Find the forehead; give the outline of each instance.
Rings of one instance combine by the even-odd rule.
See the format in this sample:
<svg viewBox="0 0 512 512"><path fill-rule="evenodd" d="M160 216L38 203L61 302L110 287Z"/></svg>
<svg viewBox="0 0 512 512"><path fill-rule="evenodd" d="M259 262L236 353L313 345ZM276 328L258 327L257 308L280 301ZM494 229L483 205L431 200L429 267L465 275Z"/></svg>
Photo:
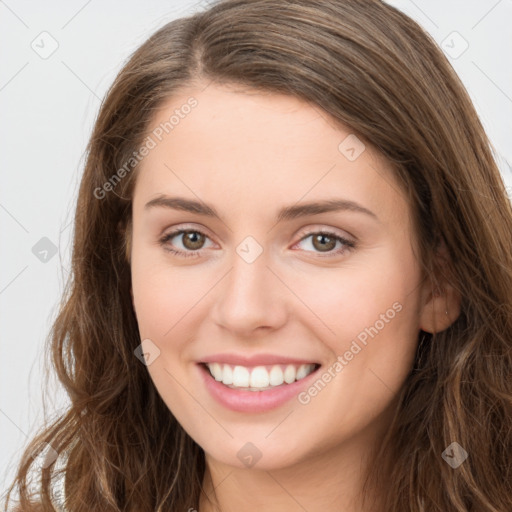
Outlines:
<svg viewBox="0 0 512 512"><path fill-rule="evenodd" d="M218 205L219 209L234 207L239 211L242 206L251 209L269 209L276 203L288 204L304 200L331 199L339 196L370 205L373 212L377 209L389 216L400 217L407 213L405 202L388 163L374 148L356 138L349 128L337 125L321 108L291 96L211 84L204 89L191 88L173 96L156 113L147 132L155 144L139 165L134 201L134 209L141 208L142 204L160 194L183 195Z"/></svg>

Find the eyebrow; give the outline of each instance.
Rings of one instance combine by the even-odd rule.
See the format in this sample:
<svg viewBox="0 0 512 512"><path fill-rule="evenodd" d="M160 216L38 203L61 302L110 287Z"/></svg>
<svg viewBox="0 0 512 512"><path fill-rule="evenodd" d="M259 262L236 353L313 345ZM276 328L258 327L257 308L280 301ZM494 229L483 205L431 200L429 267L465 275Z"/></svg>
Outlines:
<svg viewBox="0 0 512 512"><path fill-rule="evenodd" d="M306 216L338 211L351 211L365 214L379 221L377 215L372 211L353 201L342 199L331 199L322 201L310 202L292 205L283 208L277 213L276 222L287 221ZM198 201L181 197L172 197L164 195L160 195L146 203L143 209L148 210L158 207L180 210L205 216L221 218L218 214L214 207L203 202Z"/></svg>

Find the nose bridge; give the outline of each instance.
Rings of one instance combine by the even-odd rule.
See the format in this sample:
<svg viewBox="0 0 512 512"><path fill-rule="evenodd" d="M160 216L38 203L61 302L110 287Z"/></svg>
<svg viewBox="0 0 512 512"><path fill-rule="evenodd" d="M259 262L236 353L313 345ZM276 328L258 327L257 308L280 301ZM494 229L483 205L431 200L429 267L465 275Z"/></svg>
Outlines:
<svg viewBox="0 0 512 512"><path fill-rule="evenodd" d="M236 247L232 259L231 270L225 278L216 301L217 322L227 328L233 330L252 330L261 326L275 326L279 321L283 312L283 305L280 301L279 281L268 268L269 261L268 254L260 243L252 237L247 237Z"/></svg>

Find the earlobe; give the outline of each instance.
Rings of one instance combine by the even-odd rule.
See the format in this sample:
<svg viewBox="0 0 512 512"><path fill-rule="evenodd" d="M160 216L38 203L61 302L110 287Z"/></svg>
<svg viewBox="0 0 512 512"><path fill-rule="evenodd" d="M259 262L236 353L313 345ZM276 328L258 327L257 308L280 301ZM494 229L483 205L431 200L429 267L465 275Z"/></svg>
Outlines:
<svg viewBox="0 0 512 512"><path fill-rule="evenodd" d="M460 314L461 304L461 296L460 292L447 282L446 277L440 288L429 279L426 280L423 296L424 297L422 307L420 314L420 329L426 332L433 333L441 332L448 328L456 321ZM444 270L448 270L448 260L446 247L443 244L440 249L438 255L443 262Z"/></svg>
<svg viewBox="0 0 512 512"><path fill-rule="evenodd" d="M446 286L442 291L436 290L432 290L425 304L423 305L420 317L420 329L426 332L433 333L437 333L443 331L452 325L460 315L460 295L452 286Z"/></svg>

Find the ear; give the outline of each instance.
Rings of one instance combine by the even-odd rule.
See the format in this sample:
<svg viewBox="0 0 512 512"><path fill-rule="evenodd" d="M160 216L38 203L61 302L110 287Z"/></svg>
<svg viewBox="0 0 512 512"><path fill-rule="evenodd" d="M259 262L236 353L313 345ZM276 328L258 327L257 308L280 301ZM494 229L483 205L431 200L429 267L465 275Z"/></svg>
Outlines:
<svg viewBox="0 0 512 512"><path fill-rule="evenodd" d="M450 262L447 250L443 242L437 253L438 262L436 266L440 271L441 276L437 276L438 286L429 279L425 280L421 294L422 298L422 305L420 313L420 329L426 332L433 333L437 333L443 331L452 325L456 321L460 314L461 302L461 297L460 292L449 283L448 279L451 275L450 270Z"/></svg>

